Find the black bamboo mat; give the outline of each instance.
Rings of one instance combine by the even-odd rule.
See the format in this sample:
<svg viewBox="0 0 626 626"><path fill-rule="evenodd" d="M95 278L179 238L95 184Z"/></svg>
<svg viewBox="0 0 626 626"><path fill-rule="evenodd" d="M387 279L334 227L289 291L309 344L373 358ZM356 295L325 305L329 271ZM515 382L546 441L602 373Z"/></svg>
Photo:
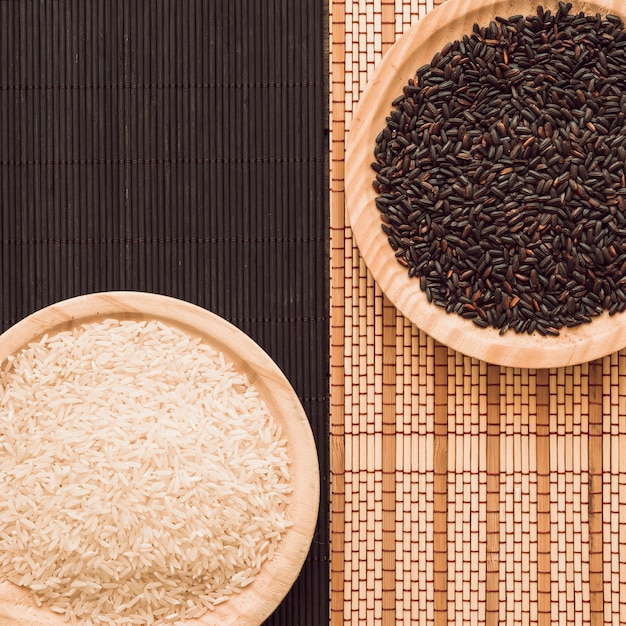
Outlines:
<svg viewBox="0 0 626 626"><path fill-rule="evenodd" d="M328 623L327 436L328 397L327 138L327 72L324 49L326 24L324 0L0 0L0 275L2 283L1 330L47 304L83 293L116 289L152 291L184 299L221 314L256 340L281 367L302 399L317 440L322 476L320 518L311 553L295 586L267 625L318 625Z"/></svg>

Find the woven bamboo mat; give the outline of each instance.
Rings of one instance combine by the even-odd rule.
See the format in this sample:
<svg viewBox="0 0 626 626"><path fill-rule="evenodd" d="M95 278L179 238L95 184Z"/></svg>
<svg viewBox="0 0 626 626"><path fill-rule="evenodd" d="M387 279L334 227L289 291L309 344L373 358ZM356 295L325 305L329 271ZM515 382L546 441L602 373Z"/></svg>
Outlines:
<svg viewBox="0 0 626 626"><path fill-rule="evenodd" d="M135 290L162 293L200 305L229 320L259 343L284 371L307 412L318 447L323 493L328 482L328 414L327 145L326 20L324 0L13 0L0 2L0 333L42 306L90 291ZM318 527L302 574L266 626L317 626L328 623L328 500L320 501Z"/></svg>
<svg viewBox="0 0 626 626"><path fill-rule="evenodd" d="M361 260L346 219L344 204L343 158L351 117L362 90L385 51L401 33L434 6L405 0L330 0L330 15L331 391L331 625L454 624L626 624L626 351L576 367L548 370L503 369L460 355L437 343L403 318L382 294Z"/></svg>

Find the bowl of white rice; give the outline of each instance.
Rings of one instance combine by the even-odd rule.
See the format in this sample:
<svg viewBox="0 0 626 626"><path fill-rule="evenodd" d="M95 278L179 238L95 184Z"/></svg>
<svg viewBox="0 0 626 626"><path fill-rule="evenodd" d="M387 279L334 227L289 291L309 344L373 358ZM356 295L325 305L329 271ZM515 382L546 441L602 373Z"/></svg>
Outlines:
<svg viewBox="0 0 626 626"><path fill-rule="evenodd" d="M25 318L0 336L0 624L7 625L51 626L70 623L85 626L186 624L251 626L260 624L275 610L297 578L309 551L317 520L319 497L318 457L310 425L298 397L278 366L253 340L219 316L193 304L165 296L140 292L107 292L81 296L53 304Z"/></svg>

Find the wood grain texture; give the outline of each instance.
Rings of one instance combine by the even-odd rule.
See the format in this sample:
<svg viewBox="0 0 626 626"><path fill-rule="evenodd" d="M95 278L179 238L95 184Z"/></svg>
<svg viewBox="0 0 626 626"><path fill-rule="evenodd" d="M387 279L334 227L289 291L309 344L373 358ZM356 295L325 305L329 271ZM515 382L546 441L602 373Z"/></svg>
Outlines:
<svg viewBox="0 0 626 626"><path fill-rule="evenodd" d="M447 314L444 309L428 302L417 280L409 278L406 269L395 260L393 251L380 227L380 214L375 205L376 194L372 185L374 174L371 166L376 137L383 128L393 100L402 93L403 87L419 67L428 62L448 42L470 32L475 21L486 25L498 15L529 14L537 10L534 0L449 0L430 12L397 40L384 56L365 87L352 121L348 138L345 167L345 193L349 222L361 254L381 289L406 317L437 340L464 354L504 366L534 368L558 367L587 361L604 356L626 345L626 313L613 316L604 313L588 324L569 329L562 329L559 337L544 337L537 333L531 335L508 332L501 336L497 329L477 327L473 322L455 314ZM584 8L593 14L597 12L624 14L623 4L618 0L605 0L601 2L583 2L576 0L573 10Z"/></svg>
<svg viewBox="0 0 626 626"><path fill-rule="evenodd" d="M222 353L238 372L244 373L255 387L272 415L281 426L291 461L290 471L294 489L292 498L288 505L287 514L293 523L281 540L273 558L265 564L258 577L250 586L201 618L186 623L196 626L257 626L271 614L288 592L298 575L307 556L315 529L320 496L318 458L315 444L308 420L297 396L282 372L272 360L253 340L227 321L203 308L175 298L149 293L119 291L91 294L69 299L49 306L30 315L0 336L0 362L43 334L72 328L84 323L107 318L145 320L156 319L176 327L206 343ZM60 626L67 622L45 608L37 608L30 594L6 581L0 580L0 623L4 626Z"/></svg>

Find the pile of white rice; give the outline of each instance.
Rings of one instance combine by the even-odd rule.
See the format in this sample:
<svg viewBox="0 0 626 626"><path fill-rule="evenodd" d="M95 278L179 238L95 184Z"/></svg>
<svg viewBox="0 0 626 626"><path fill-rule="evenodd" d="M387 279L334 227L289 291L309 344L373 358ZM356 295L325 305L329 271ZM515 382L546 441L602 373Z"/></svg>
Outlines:
<svg viewBox="0 0 626 626"><path fill-rule="evenodd" d="M289 523L285 509L291 493L286 442L254 387L215 350L175 328L156 322L104 320L42 338L2 364L0 374L0 569L4 577L33 591L36 601L80 624L165 624L200 616L251 583L273 551Z"/></svg>

